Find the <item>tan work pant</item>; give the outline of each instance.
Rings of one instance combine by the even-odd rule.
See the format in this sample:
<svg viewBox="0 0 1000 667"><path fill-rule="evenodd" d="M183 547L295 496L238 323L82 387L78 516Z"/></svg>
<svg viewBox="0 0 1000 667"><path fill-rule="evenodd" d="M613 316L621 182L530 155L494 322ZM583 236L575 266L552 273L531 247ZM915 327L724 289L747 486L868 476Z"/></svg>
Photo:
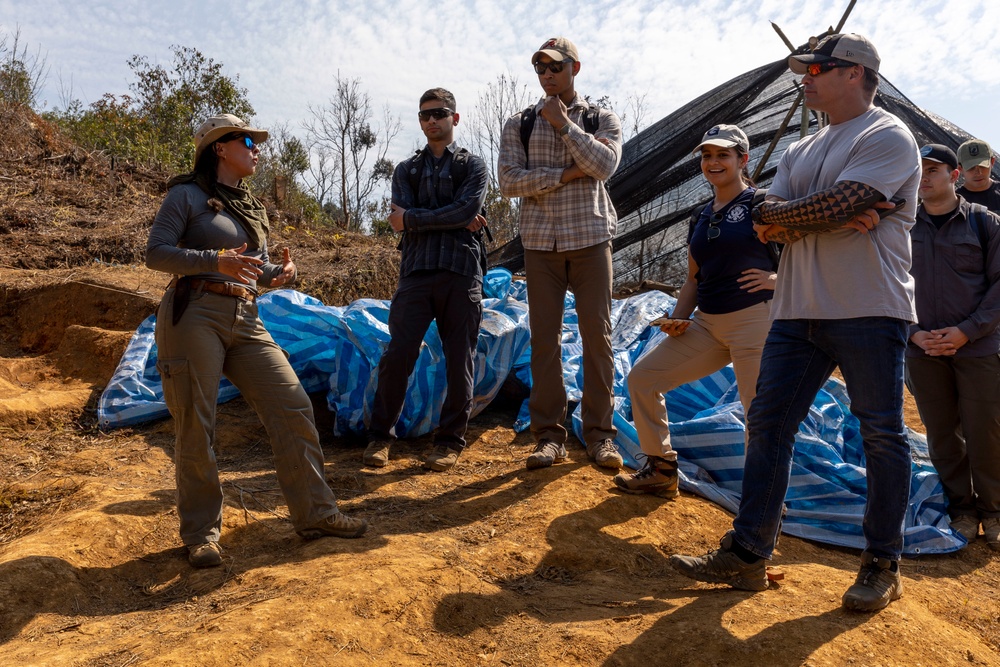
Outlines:
<svg viewBox="0 0 1000 667"><path fill-rule="evenodd" d="M613 424L613 391L614 369L612 353L610 319L612 283L611 245L609 241L590 247L566 252L525 250L525 264L531 335L531 365L532 383L529 407L532 434L537 441L545 439L564 444L568 435L564 424L567 412L567 397L563 380L561 345L565 295L568 288L574 293L582 348L583 383L581 407L585 445L616 436L617 432Z"/></svg>
<svg viewBox="0 0 1000 667"><path fill-rule="evenodd" d="M231 381L259 416L270 438L278 481L287 502L291 521L299 530L338 512L334 494L325 481L323 457L310 400L282 351L261 324L255 303L229 296L193 291L186 310L177 326L171 325L174 289L166 291L156 320L157 367L161 373L165 400L176 425L175 462L180 535L185 545L219 540L222 523L223 493L213 447L219 382L223 375Z"/></svg>
<svg viewBox="0 0 1000 667"><path fill-rule="evenodd" d="M762 350L770 325L770 302L764 302L735 312L713 315L696 311L692 323L681 336L667 338L642 357L632 369L627 379L634 420L642 451L649 455L676 461L676 453L672 450L664 394L679 386L702 378L724 367L732 362L745 415L755 394Z"/></svg>

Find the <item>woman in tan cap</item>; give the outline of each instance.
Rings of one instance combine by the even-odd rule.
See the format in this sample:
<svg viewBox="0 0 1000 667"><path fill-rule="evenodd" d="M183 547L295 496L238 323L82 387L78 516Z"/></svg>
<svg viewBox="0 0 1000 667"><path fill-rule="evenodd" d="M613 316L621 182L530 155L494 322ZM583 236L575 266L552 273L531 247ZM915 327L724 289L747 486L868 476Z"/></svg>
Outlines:
<svg viewBox="0 0 1000 667"><path fill-rule="evenodd" d="M195 134L196 150L194 171L169 180L168 193L155 218L147 244L146 266L175 275L160 304L156 321L157 367L161 375L165 401L176 425L175 460L180 533L192 565L205 568L222 563L219 541L222 525L223 494L213 448L217 394L222 376L230 380L259 415L271 440L276 472L295 530L307 540L323 536L358 537L368 528L365 521L341 514L324 475L324 461L310 401L285 356L262 325L256 303L258 285L275 287L294 281L297 272L286 247L280 265L270 261L267 245L268 222L265 207L242 183L254 173L260 155L257 144L268 139L267 131L250 127L236 116L224 114L207 119Z"/></svg>
<svg viewBox="0 0 1000 667"><path fill-rule="evenodd" d="M639 443L647 458L646 466L634 474L622 473L614 478L617 488L629 493L649 493L669 498L677 495L677 455L671 446L664 394L681 385L705 377L732 362L745 415L755 391L763 345L770 325L769 312L776 276L777 250L756 240L750 213L755 191L746 167L749 159L749 142L743 130L733 125L718 125L708 131L695 151L701 155L701 171L714 190L714 198L692 220L688 235L688 276L680 291L673 312L655 322L668 337L641 358L628 375L628 386Z"/></svg>

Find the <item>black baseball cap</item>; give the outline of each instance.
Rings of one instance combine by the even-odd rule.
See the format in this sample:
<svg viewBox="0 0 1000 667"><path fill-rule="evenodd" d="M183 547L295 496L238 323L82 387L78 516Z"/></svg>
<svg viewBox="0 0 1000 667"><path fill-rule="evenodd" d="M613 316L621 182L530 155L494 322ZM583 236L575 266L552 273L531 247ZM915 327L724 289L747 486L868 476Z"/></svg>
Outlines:
<svg viewBox="0 0 1000 667"><path fill-rule="evenodd" d="M946 146L939 144L930 144L923 146L920 150L921 159L946 164L953 170L958 168L958 159L954 151Z"/></svg>

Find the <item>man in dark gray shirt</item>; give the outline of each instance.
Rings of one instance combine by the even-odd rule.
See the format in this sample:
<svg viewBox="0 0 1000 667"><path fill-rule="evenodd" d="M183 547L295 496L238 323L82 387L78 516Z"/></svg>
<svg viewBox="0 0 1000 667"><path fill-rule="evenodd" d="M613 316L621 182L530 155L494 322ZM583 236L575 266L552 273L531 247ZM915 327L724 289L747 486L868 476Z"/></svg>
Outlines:
<svg viewBox="0 0 1000 667"><path fill-rule="evenodd" d="M487 254L483 238L485 220L480 214L485 199L488 177L485 162L454 143L454 128L460 120L453 94L439 87L425 92L420 99L419 124L428 141L426 147L398 165L393 174L390 225L403 235L399 285L390 305L388 324L391 339L379 362L378 381L368 432L369 443L363 458L365 466L385 467L395 434L394 429L402 410L409 377L418 358L421 342L432 320L436 320L446 365L447 388L434 441L434 449L425 460L425 467L439 472L453 467L466 444L464 437L473 405L474 362L482 313L482 286Z"/></svg>
<svg viewBox="0 0 1000 667"><path fill-rule="evenodd" d="M957 155L943 145L933 144L922 147L921 203L911 233L913 257L910 273L914 276L917 322L911 325L906 355L906 380L926 429L930 456L943 484L952 528L970 542L977 538L981 522L987 545L1000 550L1000 328L1000 217L975 204L971 204L954 191L959 174Z"/></svg>

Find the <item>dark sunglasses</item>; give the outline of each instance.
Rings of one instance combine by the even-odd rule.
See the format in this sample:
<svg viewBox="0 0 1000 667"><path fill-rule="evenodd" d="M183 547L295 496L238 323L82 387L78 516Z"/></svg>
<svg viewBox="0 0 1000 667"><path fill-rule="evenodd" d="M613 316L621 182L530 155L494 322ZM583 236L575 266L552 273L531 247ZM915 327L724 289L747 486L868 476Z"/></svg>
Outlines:
<svg viewBox="0 0 1000 667"><path fill-rule="evenodd" d="M814 77L832 70L838 68L852 67L856 64L840 60L829 60L822 62L808 64L806 70L809 75Z"/></svg>
<svg viewBox="0 0 1000 667"><path fill-rule="evenodd" d="M421 121L428 121L431 119L441 120L454 114L452 109L445 107L435 108L425 110L421 110L418 112L418 116Z"/></svg>
<svg viewBox="0 0 1000 667"><path fill-rule="evenodd" d="M715 213L710 217L707 232L708 241L714 240L721 235L721 231L719 225L723 219L722 213Z"/></svg>
<svg viewBox="0 0 1000 667"><path fill-rule="evenodd" d="M536 74L543 75L547 69L554 73L560 73L569 60L565 60L563 61L552 61L548 62L536 61L533 65Z"/></svg>

